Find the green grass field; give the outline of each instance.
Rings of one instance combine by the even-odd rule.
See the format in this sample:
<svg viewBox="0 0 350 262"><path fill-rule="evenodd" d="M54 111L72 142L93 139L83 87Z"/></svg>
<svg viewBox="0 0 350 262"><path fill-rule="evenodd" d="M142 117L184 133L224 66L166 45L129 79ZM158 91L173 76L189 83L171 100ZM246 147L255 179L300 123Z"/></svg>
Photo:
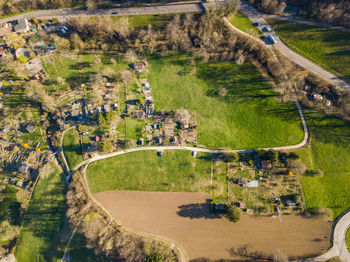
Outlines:
<svg viewBox="0 0 350 262"><path fill-rule="evenodd" d="M76 56L68 57L62 56L58 54L51 55L41 59L43 66L50 76L51 80L57 80L58 76L64 79L65 83L59 86L61 89L65 89L71 86L76 86L88 82L91 75L98 72L102 72L106 67L110 67L116 71L119 71L128 68L127 63L116 53L106 53L102 55L84 54L80 54ZM114 58L117 62L117 64L112 64L111 58ZM52 83L48 80L47 84L49 87ZM52 85L57 86L57 83Z"/></svg>
<svg viewBox="0 0 350 262"><path fill-rule="evenodd" d="M47 173L38 182L26 213L24 219L20 236L18 241L16 253L17 260L22 262L29 261L56 261L54 258L58 259L61 254L56 254L57 250L55 235L60 229L63 212L65 208L65 185L61 176L60 171L54 164L49 163Z"/></svg>
<svg viewBox="0 0 350 262"><path fill-rule="evenodd" d="M129 25L130 29L134 30L147 29L148 25L152 25L153 30L154 29L160 29L164 28L175 15L173 14L163 14L159 15L139 15L127 16L129 23ZM112 16L113 21L119 21L122 17L123 16Z"/></svg>
<svg viewBox="0 0 350 262"><path fill-rule="evenodd" d="M327 69L342 75L348 81L350 81L350 34L342 31L308 25L307 24L284 21L268 18L267 20L280 36L283 42L307 58Z"/></svg>
<svg viewBox="0 0 350 262"><path fill-rule="evenodd" d="M185 55L170 55L164 58L154 57L150 60L150 69L149 79L154 98L156 111L169 111L183 108L189 110L197 121L198 137L198 144L216 148L231 148L238 149L277 146L296 144L302 141L304 134L295 104L281 104L273 97L277 96L270 86L251 64L246 63L240 66L230 62L196 63L196 73L192 72L193 68L188 61L189 57Z"/></svg>
<svg viewBox="0 0 350 262"><path fill-rule="evenodd" d="M330 208L333 212L335 218L350 207L350 199L349 195L350 181L350 152L349 148L350 140L350 123L335 118L327 117L316 112L306 111L306 116L310 131L311 139L311 148L299 150L298 153L308 169L315 170L322 170L324 176L318 177L311 177L305 176L301 178L301 182L307 209Z"/></svg>
<svg viewBox="0 0 350 262"><path fill-rule="evenodd" d="M138 119L124 119L122 120L121 120L117 127L118 135L119 138L132 139L140 139L142 136L142 131L145 127L146 123L144 120Z"/></svg>
<svg viewBox="0 0 350 262"><path fill-rule="evenodd" d="M130 190L153 191L180 192L203 192L210 193L211 185L211 154L200 154L194 159L189 151L168 150L163 152L161 157L157 156L156 151L142 151L123 155L99 161L91 164L87 170L87 177L92 194L109 190ZM218 162L213 170L214 174L213 184L214 188L213 193L213 198L219 200L224 200L227 196L225 168L225 163Z"/></svg>
<svg viewBox="0 0 350 262"><path fill-rule="evenodd" d="M70 169L74 169L74 167L78 164L83 161L83 157L79 140L79 135L78 131L74 128L71 129L65 132L65 134L63 138L63 145L64 153L68 163Z"/></svg>
<svg viewBox="0 0 350 262"><path fill-rule="evenodd" d="M261 31L256 27L255 27L251 21L250 19L243 14L239 13L236 14L232 15L231 14L228 18L231 24L242 31L257 37L262 37L263 35Z"/></svg>

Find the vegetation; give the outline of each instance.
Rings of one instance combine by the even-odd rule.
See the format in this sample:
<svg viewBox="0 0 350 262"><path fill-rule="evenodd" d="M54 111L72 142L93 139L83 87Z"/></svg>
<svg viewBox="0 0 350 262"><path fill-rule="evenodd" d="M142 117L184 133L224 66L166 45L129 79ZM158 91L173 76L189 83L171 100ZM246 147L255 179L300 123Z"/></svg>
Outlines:
<svg viewBox="0 0 350 262"><path fill-rule="evenodd" d="M343 32L343 31L319 27L300 23L291 22L268 18L268 21L279 35L283 42L304 56L325 68L344 76L345 79L350 80L350 58L349 54L350 42L350 33Z"/></svg>
<svg viewBox="0 0 350 262"><path fill-rule="evenodd" d="M63 145L64 153L65 155L70 169L74 169L76 165L83 161L83 156L80 143L78 131L74 128L71 129L65 132L65 134L63 138Z"/></svg>
<svg viewBox="0 0 350 262"><path fill-rule="evenodd" d="M130 190L153 191L184 192L205 192L210 193L211 163L212 158L210 154L200 154L194 159L189 151L168 150L163 152L161 157L157 156L156 151L140 151L102 160L91 164L87 170L87 177L92 194L109 190ZM213 188L212 196L214 201L219 202L227 200L227 194L225 168L224 162L218 162L214 169Z"/></svg>
<svg viewBox="0 0 350 262"><path fill-rule="evenodd" d="M229 203L227 206L227 211L226 215L230 221L231 220L233 222L239 222L240 218L240 211L237 207L232 205L232 204Z"/></svg>
<svg viewBox="0 0 350 262"><path fill-rule="evenodd" d="M53 256L59 257L61 254L55 254L57 251L55 244L57 240L55 237L60 228L62 221L62 215L65 208L65 184L63 183L60 170L54 164L49 163L40 171L40 177L26 213L24 219L20 235L17 246L16 254L18 261L46 261L51 260Z"/></svg>
<svg viewBox="0 0 350 262"><path fill-rule="evenodd" d="M311 212L324 208L328 208L332 210L334 219L338 217L343 212L349 208L350 204L350 200L347 193L350 186L350 153L348 149L350 133L350 123L333 117L325 116L313 110L307 110L306 115L311 137L311 144L310 148L296 151L309 170L322 170L323 176L313 176L314 172L308 172L301 178L301 182L304 196L306 201L306 209Z"/></svg>
<svg viewBox="0 0 350 262"><path fill-rule="evenodd" d="M164 29L168 23L174 16L174 14L162 14L160 15L141 15L129 16L127 17L128 21L128 25L131 30L135 30L146 29L148 28L148 25L150 25L155 29ZM120 16L116 16L111 18L115 21L120 21L123 17Z"/></svg>
<svg viewBox="0 0 350 262"><path fill-rule="evenodd" d="M198 61L191 66L191 58L186 55L173 54L163 58L157 57L151 58L149 78L155 102L156 111L168 111L180 109L187 109L192 113L197 122L198 138L198 144L216 148L236 148L234 149L278 146L299 143L303 138L299 115L294 104L281 104L273 97L278 96L252 65L246 63L240 66L227 62L215 62L205 63Z"/></svg>
<svg viewBox="0 0 350 262"><path fill-rule="evenodd" d="M235 14L228 17L228 19L232 25L243 31L256 37L261 37L263 36L262 32L256 27L252 25L254 24L249 20L250 19L243 14L239 13Z"/></svg>

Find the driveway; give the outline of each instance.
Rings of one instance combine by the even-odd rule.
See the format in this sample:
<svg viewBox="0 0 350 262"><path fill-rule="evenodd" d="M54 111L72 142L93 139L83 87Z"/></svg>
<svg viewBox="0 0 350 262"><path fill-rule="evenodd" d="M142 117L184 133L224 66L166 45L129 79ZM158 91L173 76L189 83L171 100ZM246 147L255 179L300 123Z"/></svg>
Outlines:
<svg viewBox="0 0 350 262"><path fill-rule="evenodd" d="M312 73L337 86L343 89L343 90L350 91L350 85L342 80L336 76L330 73L319 66L311 62L305 58L288 48L280 39L277 33L272 30L269 34L273 36L276 39L276 43L274 45L283 55L300 66L306 69ZM241 0L241 7L240 12L244 14L254 23L260 23L261 28L268 27L272 29L264 19L262 14L256 10L253 6L246 2L247 1Z"/></svg>

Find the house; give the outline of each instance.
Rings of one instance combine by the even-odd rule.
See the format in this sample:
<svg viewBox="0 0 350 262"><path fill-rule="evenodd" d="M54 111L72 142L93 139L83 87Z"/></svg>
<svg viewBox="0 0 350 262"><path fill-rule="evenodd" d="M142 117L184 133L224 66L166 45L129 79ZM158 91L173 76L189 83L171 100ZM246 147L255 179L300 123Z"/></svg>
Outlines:
<svg viewBox="0 0 350 262"><path fill-rule="evenodd" d="M144 93L146 101L146 105L147 103L150 104L153 102L153 98L152 91L149 89L146 90L145 88Z"/></svg>
<svg viewBox="0 0 350 262"><path fill-rule="evenodd" d="M142 119L146 117L146 113L143 111L136 111L132 112L132 117L135 118Z"/></svg>
<svg viewBox="0 0 350 262"><path fill-rule="evenodd" d="M235 181L236 184L242 186L244 185L244 182L242 178L237 178Z"/></svg>
<svg viewBox="0 0 350 262"><path fill-rule="evenodd" d="M138 140L137 144L140 145L144 145L144 139L142 138Z"/></svg>
<svg viewBox="0 0 350 262"><path fill-rule="evenodd" d="M242 209L246 208L246 203L243 201L239 201L238 203L237 201L237 206Z"/></svg>
<svg viewBox="0 0 350 262"><path fill-rule="evenodd" d="M109 112L110 110L110 108L108 104L104 104L106 105L103 105L103 108L105 112Z"/></svg>
<svg viewBox="0 0 350 262"><path fill-rule="evenodd" d="M152 104L150 104L145 107L145 111L148 116L150 116L154 114L154 105Z"/></svg>
<svg viewBox="0 0 350 262"><path fill-rule="evenodd" d="M94 139L97 143L98 142L100 141L100 137L99 136L95 136Z"/></svg>
<svg viewBox="0 0 350 262"><path fill-rule="evenodd" d="M29 133L31 133L35 131L36 130L36 126L32 123L28 123L26 126L26 131Z"/></svg>
<svg viewBox="0 0 350 262"><path fill-rule="evenodd" d="M6 35L12 31L12 24L8 23L6 23L0 27L0 37L6 36Z"/></svg>
<svg viewBox="0 0 350 262"><path fill-rule="evenodd" d="M29 166L28 165L24 163L25 164L23 164L19 167L18 171L22 173L27 173L27 172L29 168Z"/></svg>
<svg viewBox="0 0 350 262"><path fill-rule="evenodd" d="M5 51L4 46L0 46L0 56L1 58L4 54L5 56Z"/></svg>
<svg viewBox="0 0 350 262"><path fill-rule="evenodd" d="M146 140L149 142L152 141L153 137L150 133L149 135L146 136Z"/></svg>
<svg viewBox="0 0 350 262"><path fill-rule="evenodd" d="M18 180L20 181L17 181L16 185L21 188L23 187L24 181L22 180Z"/></svg>
<svg viewBox="0 0 350 262"><path fill-rule="evenodd" d="M295 208L296 207L296 203L290 200L287 200L286 203L287 207L291 208Z"/></svg>
<svg viewBox="0 0 350 262"><path fill-rule="evenodd" d="M271 169L272 168L272 164L269 162L265 160L264 159L261 163L262 167L262 169L266 169L264 170L268 169Z"/></svg>
<svg viewBox="0 0 350 262"><path fill-rule="evenodd" d="M22 19L17 20L17 24L15 25L14 30L19 33L24 33L29 31L30 29L30 23L26 18L22 18Z"/></svg>
<svg viewBox="0 0 350 262"><path fill-rule="evenodd" d="M170 140L170 141L172 144L176 144L178 141L178 137L177 136L173 136Z"/></svg>
<svg viewBox="0 0 350 262"><path fill-rule="evenodd" d="M155 137L154 139L157 144L162 144L163 140L163 138L161 137Z"/></svg>
<svg viewBox="0 0 350 262"><path fill-rule="evenodd" d="M70 114L71 114L71 117L78 117L79 115L79 111L75 109L76 110L72 110Z"/></svg>
<svg viewBox="0 0 350 262"><path fill-rule="evenodd" d="M259 186L259 182L255 180L252 180L248 181L245 185L245 187L251 188L255 188Z"/></svg>
<svg viewBox="0 0 350 262"><path fill-rule="evenodd" d="M143 63L135 63L132 65L132 69L137 72L139 73L143 73L145 69L145 64Z"/></svg>

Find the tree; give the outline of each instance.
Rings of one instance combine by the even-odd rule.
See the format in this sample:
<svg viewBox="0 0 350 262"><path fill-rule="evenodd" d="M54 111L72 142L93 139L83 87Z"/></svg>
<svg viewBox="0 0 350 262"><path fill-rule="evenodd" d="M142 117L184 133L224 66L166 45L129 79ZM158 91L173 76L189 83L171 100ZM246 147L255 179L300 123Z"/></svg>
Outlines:
<svg viewBox="0 0 350 262"><path fill-rule="evenodd" d="M267 150L263 156L264 159L271 162L272 165L277 164L279 161L278 156L278 152L274 150L269 150L268 152Z"/></svg>
<svg viewBox="0 0 350 262"><path fill-rule="evenodd" d="M96 4L94 0L87 0L86 5L87 10L92 11L90 10L95 10L97 8Z"/></svg>
<svg viewBox="0 0 350 262"><path fill-rule="evenodd" d="M226 153L222 154L222 158L225 162L229 163L227 162L237 162L239 158L239 156L237 152L232 152L234 153Z"/></svg>
<svg viewBox="0 0 350 262"><path fill-rule="evenodd" d="M17 49L25 46L25 41L21 35L14 32L12 33L10 33L5 36L5 40L8 46L13 49Z"/></svg>
<svg viewBox="0 0 350 262"><path fill-rule="evenodd" d="M112 143L108 138L107 140L103 141L101 147L102 151L105 152L110 152L112 149Z"/></svg>
<svg viewBox="0 0 350 262"><path fill-rule="evenodd" d="M239 222L240 218L240 210L235 206L231 204L228 204L227 207L227 211L226 215L229 220L235 223L238 222Z"/></svg>

